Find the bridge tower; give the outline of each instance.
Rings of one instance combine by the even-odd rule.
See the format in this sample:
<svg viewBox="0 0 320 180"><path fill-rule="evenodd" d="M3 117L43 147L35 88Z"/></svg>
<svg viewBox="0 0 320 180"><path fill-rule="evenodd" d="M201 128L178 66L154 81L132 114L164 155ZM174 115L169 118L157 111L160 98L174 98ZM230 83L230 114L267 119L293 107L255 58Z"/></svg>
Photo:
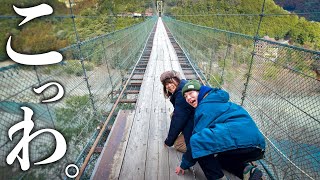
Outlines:
<svg viewBox="0 0 320 180"><path fill-rule="evenodd" d="M160 18L163 12L163 1L157 1L157 11Z"/></svg>

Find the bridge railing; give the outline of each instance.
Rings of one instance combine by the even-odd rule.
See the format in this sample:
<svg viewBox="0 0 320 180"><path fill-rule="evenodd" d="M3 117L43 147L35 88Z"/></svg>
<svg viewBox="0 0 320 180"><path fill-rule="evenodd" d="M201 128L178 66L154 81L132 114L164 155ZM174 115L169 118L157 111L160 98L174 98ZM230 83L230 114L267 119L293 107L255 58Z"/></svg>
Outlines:
<svg viewBox="0 0 320 180"><path fill-rule="evenodd" d="M61 63L53 65L41 66L27 66L16 64L0 68L1 101L0 104L0 158L1 176L6 177L16 175L11 179L19 179L23 177L29 179L36 179L42 177L49 177L53 179L63 179L65 176L65 167L72 162L80 167L82 162L91 146L92 141L99 130L97 127L105 120L112 107L115 98L114 92L120 89L129 71L137 61L142 51L148 37L156 21L156 17L148 19L144 22L109 34L103 35L84 41L78 43L59 50L63 54L64 59ZM23 119L23 112L20 106L26 106L31 108L35 112L32 119L35 123L34 131L44 128L52 128L57 130L62 133L67 142L67 151L65 156L59 162L42 166L40 168L33 168L26 172L20 172L20 165L17 161L13 164L16 168L8 167L5 160L8 154L21 138L23 131L19 131L16 137L11 142L7 134L10 127ZM49 135L44 135L33 140L29 146L30 158L31 162L35 162L49 156L55 146L55 139ZM42 95L38 95L33 92L32 88L51 81L57 81L64 86L65 93L63 98L57 102L48 104L42 104L39 100L55 95L56 89L52 88L46 90Z"/></svg>
<svg viewBox="0 0 320 180"><path fill-rule="evenodd" d="M244 106L250 112L266 139L267 144L266 155L260 162L265 168L271 179L320 179L320 157L320 137L319 133L320 123L320 80L313 68L313 64L320 61L320 52L313 51L246 35L202 26L180 21L167 17L163 17L164 21L190 60L202 73L211 86L220 87L227 90L230 94L232 101Z"/></svg>

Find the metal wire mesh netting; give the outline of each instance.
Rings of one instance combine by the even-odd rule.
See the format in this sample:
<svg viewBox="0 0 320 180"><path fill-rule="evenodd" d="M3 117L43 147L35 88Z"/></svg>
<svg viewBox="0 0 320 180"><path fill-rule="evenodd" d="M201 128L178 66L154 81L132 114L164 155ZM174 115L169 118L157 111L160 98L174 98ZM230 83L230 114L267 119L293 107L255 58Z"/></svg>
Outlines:
<svg viewBox="0 0 320 180"><path fill-rule="evenodd" d="M16 64L1 68L0 71L1 100L0 105L0 156L1 162L0 179L5 178L17 179L21 178L38 179L45 178L50 176L50 179L61 179L65 178L65 168L68 164L73 163L80 166L88 151L94 138L99 130L97 128L106 118L112 107L115 97L114 92L120 89L124 80L127 78L127 74L137 61L142 51L148 37L157 18L150 18L144 22L109 34L99 36L59 50L63 54L64 59L61 63L53 65L41 66L25 66ZM32 120L36 124L32 132L45 128L56 129L64 136L67 142L67 151L65 156L57 162L47 165L43 165L39 167L35 166L25 173L20 170L20 165L16 160L13 164L14 168L8 166L5 159L8 154L22 137L23 131L16 132L11 142L7 134L9 128L18 122L23 120L23 112L20 106L25 106L31 108L34 113ZM55 139L50 133L46 133L34 139L29 146L29 151L31 164L51 155L54 150L55 144ZM65 93L63 98L57 102L46 104L40 103L42 99L47 99L55 95L57 89L53 88L49 88L40 95L34 93L31 89L47 82L58 82L64 86Z"/></svg>
<svg viewBox="0 0 320 180"><path fill-rule="evenodd" d="M320 143L319 139L320 117L320 83L311 65L320 61L320 52L313 51L300 48L246 35L192 24L164 17L165 23L187 55L192 64L201 71L208 83L213 86L225 88L229 93L232 101L242 105L250 112L267 141L266 157L260 161L270 179L320 179Z"/></svg>

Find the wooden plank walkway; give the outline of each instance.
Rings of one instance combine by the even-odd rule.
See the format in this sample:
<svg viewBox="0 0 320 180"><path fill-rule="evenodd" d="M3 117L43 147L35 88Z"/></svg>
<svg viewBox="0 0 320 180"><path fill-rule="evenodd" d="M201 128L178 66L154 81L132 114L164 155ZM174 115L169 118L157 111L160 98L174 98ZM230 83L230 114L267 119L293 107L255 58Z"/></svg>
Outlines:
<svg viewBox="0 0 320 180"><path fill-rule="evenodd" d="M162 90L162 85L160 81L160 76L164 71L173 69L182 72L177 56L165 30L161 18L159 18L157 28L154 39L152 51L143 81L140 89L140 93L137 101L135 111L131 112L119 112L120 117L116 121L92 175L91 179L132 179L141 180L160 179L158 180L181 179L205 179L204 175L200 167L197 165L183 175L175 175L175 168L180 164L182 153L177 152L174 148L168 148L164 147L164 141L167 135L170 123L170 114L173 110L171 103L165 99ZM120 142L111 143L112 138ZM126 115L128 116L125 118L121 116Z"/></svg>

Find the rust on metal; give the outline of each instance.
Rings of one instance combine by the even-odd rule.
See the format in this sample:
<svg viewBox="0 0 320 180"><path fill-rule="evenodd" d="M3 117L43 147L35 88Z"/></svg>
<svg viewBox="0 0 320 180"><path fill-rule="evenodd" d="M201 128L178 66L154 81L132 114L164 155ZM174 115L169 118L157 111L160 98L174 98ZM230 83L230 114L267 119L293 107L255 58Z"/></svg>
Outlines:
<svg viewBox="0 0 320 180"><path fill-rule="evenodd" d="M137 101L137 99L121 99L120 98L119 103L136 103Z"/></svg>
<svg viewBox="0 0 320 180"><path fill-rule="evenodd" d="M97 162L97 166L92 174L92 179L98 179L96 180L105 179L109 179L109 177L112 172L113 163L116 163L116 156L115 156L117 152L121 147L122 139L126 130L126 126L127 118L129 111L130 110L120 110L118 114L114 124L112 128L112 133L110 134L106 143L101 151L103 153L99 156L101 156Z"/></svg>
<svg viewBox="0 0 320 180"><path fill-rule="evenodd" d="M128 90L127 89L126 94L139 94L140 91L138 90Z"/></svg>
<svg viewBox="0 0 320 180"><path fill-rule="evenodd" d="M101 146L97 147L96 147L94 152L97 153L101 153L103 148L104 147L99 147Z"/></svg>

